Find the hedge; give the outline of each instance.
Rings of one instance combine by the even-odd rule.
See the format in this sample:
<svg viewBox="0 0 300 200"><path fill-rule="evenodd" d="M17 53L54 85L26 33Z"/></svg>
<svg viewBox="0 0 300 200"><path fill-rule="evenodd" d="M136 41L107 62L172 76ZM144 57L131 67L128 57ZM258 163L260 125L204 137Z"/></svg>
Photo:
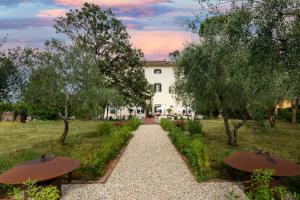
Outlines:
<svg viewBox="0 0 300 200"><path fill-rule="evenodd" d="M189 163L199 182L207 180L209 178L211 170L207 153L206 152L206 148L200 138L194 138L189 135L188 135L180 128L176 127L175 123L167 119L162 119L161 121L161 125L163 129L169 132L169 136L172 142L182 154L186 156Z"/></svg>

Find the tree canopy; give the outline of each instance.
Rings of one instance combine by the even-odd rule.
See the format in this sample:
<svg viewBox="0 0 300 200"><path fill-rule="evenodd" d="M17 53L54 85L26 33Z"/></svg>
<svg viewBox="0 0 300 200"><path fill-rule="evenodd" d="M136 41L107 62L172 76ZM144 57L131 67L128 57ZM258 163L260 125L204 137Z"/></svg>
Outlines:
<svg viewBox="0 0 300 200"><path fill-rule="evenodd" d="M243 5L233 6L231 10L223 14L214 15L206 19L200 26L196 25L190 27L200 27L198 31L200 39L198 43L189 44L177 57L175 70L176 80L174 87L175 96L179 99L189 95L194 105L200 112L206 109L213 109L218 108L224 119L224 123L227 135L227 143L233 145L237 145L237 130L250 118L263 123L266 117L270 118L270 123L273 127L275 122L274 116L276 104L289 97L289 85L292 76L286 69L286 53L285 43L289 44L294 43L295 38L287 36L290 34L295 35L297 26L297 16L295 11L299 9L299 5L293 0L287 0L269 1L249 1ZM288 52L293 52L292 57L296 56L299 57L296 52L298 47L290 45ZM242 119L234 124L232 130L228 121L230 119ZM299 62L294 62L294 66L299 66ZM296 86L295 82L291 85ZM299 68L294 70L299 71ZM294 17L289 18L290 15Z"/></svg>

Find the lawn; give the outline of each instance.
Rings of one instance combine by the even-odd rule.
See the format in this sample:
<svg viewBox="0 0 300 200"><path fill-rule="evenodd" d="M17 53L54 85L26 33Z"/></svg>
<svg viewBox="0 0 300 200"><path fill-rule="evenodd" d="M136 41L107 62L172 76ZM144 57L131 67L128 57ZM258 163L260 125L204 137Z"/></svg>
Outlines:
<svg viewBox="0 0 300 200"><path fill-rule="evenodd" d="M42 154L71 157L80 161L81 166L73 175L75 179L90 180L98 179L104 174L106 165L109 161L115 157L126 143L131 136L131 132L137 128L139 124L132 125L134 121L132 120L129 125L121 127L114 127L111 122L103 123L99 121L70 121L70 128L66 142L66 145L60 145L59 140L64 124L60 121L46 121L23 123L16 123L0 122L0 173L19 163L34 159L38 159ZM7 191L8 188L0 184L0 195Z"/></svg>
<svg viewBox="0 0 300 200"><path fill-rule="evenodd" d="M59 139L63 130L64 125L62 121L39 121L41 122L18 123L4 122L0 122L0 154L11 154L19 151L23 149L32 149L33 147L46 145L47 146L57 142ZM70 121L70 128L67 139L67 143L71 143L74 144L74 138L77 138L77 136L83 137L96 131L96 127L99 121Z"/></svg>
<svg viewBox="0 0 300 200"><path fill-rule="evenodd" d="M101 122L93 121L74 121L70 122L70 128L66 142L66 145L63 146L58 142L63 128L63 122L59 121L43 121L39 122L17 123L0 122L0 172L18 163L21 163L30 160L39 158L42 154L62 156L68 156L77 159L81 161L81 169L75 174L79 178L88 179L92 179L95 175L93 171L89 172L88 169L92 162L98 149L100 149L101 143L101 137L95 137L97 125Z"/></svg>
<svg viewBox="0 0 300 200"><path fill-rule="evenodd" d="M224 156L224 152L227 151L231 152L238 151L254 151L258 148L262 148L263 150L268 151L273 155L275 155L300 163L300 153L299 149L300 145L300 124L295 126L290 123L281 121L277 123L275 128L266 127L264 132L254 127L253 122L250 122L239 130L238 137L238 147L232 147L226 144L226 133L224 128L224 124L222 120L202 120L204 135L203 139L207 147L210 160L215 161Z"/></svg>

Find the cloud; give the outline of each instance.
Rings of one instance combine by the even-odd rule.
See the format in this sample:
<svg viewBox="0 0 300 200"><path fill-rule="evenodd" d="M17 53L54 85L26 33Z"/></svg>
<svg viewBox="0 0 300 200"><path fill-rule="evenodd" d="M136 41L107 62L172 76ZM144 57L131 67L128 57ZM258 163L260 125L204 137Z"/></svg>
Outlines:
<svg viewBox="0 0 300 200"><path fill-rule="evenodd" d="M54 21L50 18L46 18L40 17L41 18L34 17L30 17L28 18L21 18L23 19L17 18L1 18L0 21L0 29L24 29L30 27L46 27L53 26Z"/></svg>
<svg viewBox="0 0 300 200"><path fill-rule="evenodd" d="M39 17L47 17L54 18L59 17L65 15L66 11L67 10L61 9L50 9L48 10L44 10L38 11L40 12L36 15Z"/></svg>
<svg viewBox="0 0 300 200"><path fill-rule="evenodd" d="M146 56L147 59L168 59L168 54L176 50L180 50L184 48L185 44L186 44L194 39L194 34L185 32L175 31L146 31L130 30L128 31L131 36L131 40L133 44L133 46L142 50Z"/></svg>
<svg viewBox="0 0 300 200"><path fill-rule="evenodd" d="M9 6L13 6L21 4L32 3L50 4L54 3L53 2L53 0L0 0L0 6L4 6L8 7Z"/></svg>
<svg viewBox="0 0 300 200"><path fill-rule="evenodd" d="M69 6L78 7L85 3L85 2L92 3L102 6L109 7L125 7L129 6L130 7L134 6L136 7L148 5L151 5L159 3L171 2L171 0L55 0L55 3L60 4L58 5Z"/></svg>

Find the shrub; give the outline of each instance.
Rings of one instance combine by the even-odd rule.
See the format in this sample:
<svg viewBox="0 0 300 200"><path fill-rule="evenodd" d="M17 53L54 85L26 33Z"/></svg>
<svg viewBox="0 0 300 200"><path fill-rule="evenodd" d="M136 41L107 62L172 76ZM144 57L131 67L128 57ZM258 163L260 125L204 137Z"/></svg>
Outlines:
<svg viewBox="0 0 300 200"><path fill-rule="evenodd" d="M170 120L168 119L161 119L160 122L161 127L166 131L170 131L177 126L176 125L176 124Z"/></svg>
<svg viewBox="0 0 300 200"><path fill-rule="evenodd" d="M101 147L97 153L96 152L95 166L94 166L97 170L99 174L99 175L103 175L105 171L105 167L108 162L109 161L117 156L124 145L132 135L130 130L131 129L125 126L115 130L109 135L107 135L103 138L101 143Z"/></svg>
<svg viewBox="0 0 300 200"><path fill-rule="evenodd" d="M182 154L186 156L193 170L196 175L198 182L203 181L208 179L211 171L209 162L205 146L200 139L201 138L196 138L192 140L190 136L185 134L184 130L183 132L179 127L173 127L171 131L169 133L169 138L170 136L172 142ZM165 124L168 129L168 123L170 122L165 121L161 124Z"/></svg>
<svg viewBox="0 0 300 200"><path fill-rule="evenodd" d="M203 133L202 130L202 124L198 121L194 120L196 121L188 120L188 122L186 124L185 130L189 131L191 135L194 135Z"/></svg>
<svg viewBox="0 0 300 200"><path fill-rule="evenodd" d="M273 170L269 169L261 170L263 169L257 169L259 170L255 170L255 171L251 177L251 191L247 193L247 197L251 200L265 200L278 199L283 200L287 199L287 195L288 193L286 188L282 186L277 186L273 188L270 188L270 183L272 179Z"/></svg>
<svg viewBox="0 0 300 200"><path fill-rule="evenodd" d="M192 167L196 174L197 180L200 181L198 182L207 180L209 178L210 170L210 166L206 152L205 146L204 145L200 139L194 139L190 144L188 154L189 161Z"/></svg>
<svg viewBox="0 0 300 200"><path fill-rule="evenodd" d="M52 186L42 187L37 186L35 181L28 181L24 183L24 189L17 188L15 187L12 192L11 195L14 199L19 200L33 199L36 200L46 200L44 199L51 200L56 200L60 199L59 192L59 191L56 187Z"/></svg>
<svg viewBox="0 0 300 200"><path fill-rule="evenodd" d="M173 128L170 132L169 135L173 143L178 149L181 152L185 155L187 155L190 142L190 138L186 136L180 128L176 127L177 128Z"/></svg>
<svg viewBox="0 0 300 200"><path fill-rule="evenodd" d="M290 122L292 121L292 112L291 108L287 108L285 109L281 109L278 113L279 118L283 119ZM297 111L297 123L300 123L300 106Z"/></svg>
<svg viewBox="0 0 300 200"><path fill-rule="evenodd" d="M141 125L141 121L137 118L132 118L131 120L130 118L129 125L130 126L132 130L137 130L140 125Z"/></svg>
<svg viewBox="0 0 300 200"><path fill-rule="evenodd" d="M102 136L111 135L111 134L113 131L113 126L111 122L103 122L97 126L97 134Z"/></svg>

